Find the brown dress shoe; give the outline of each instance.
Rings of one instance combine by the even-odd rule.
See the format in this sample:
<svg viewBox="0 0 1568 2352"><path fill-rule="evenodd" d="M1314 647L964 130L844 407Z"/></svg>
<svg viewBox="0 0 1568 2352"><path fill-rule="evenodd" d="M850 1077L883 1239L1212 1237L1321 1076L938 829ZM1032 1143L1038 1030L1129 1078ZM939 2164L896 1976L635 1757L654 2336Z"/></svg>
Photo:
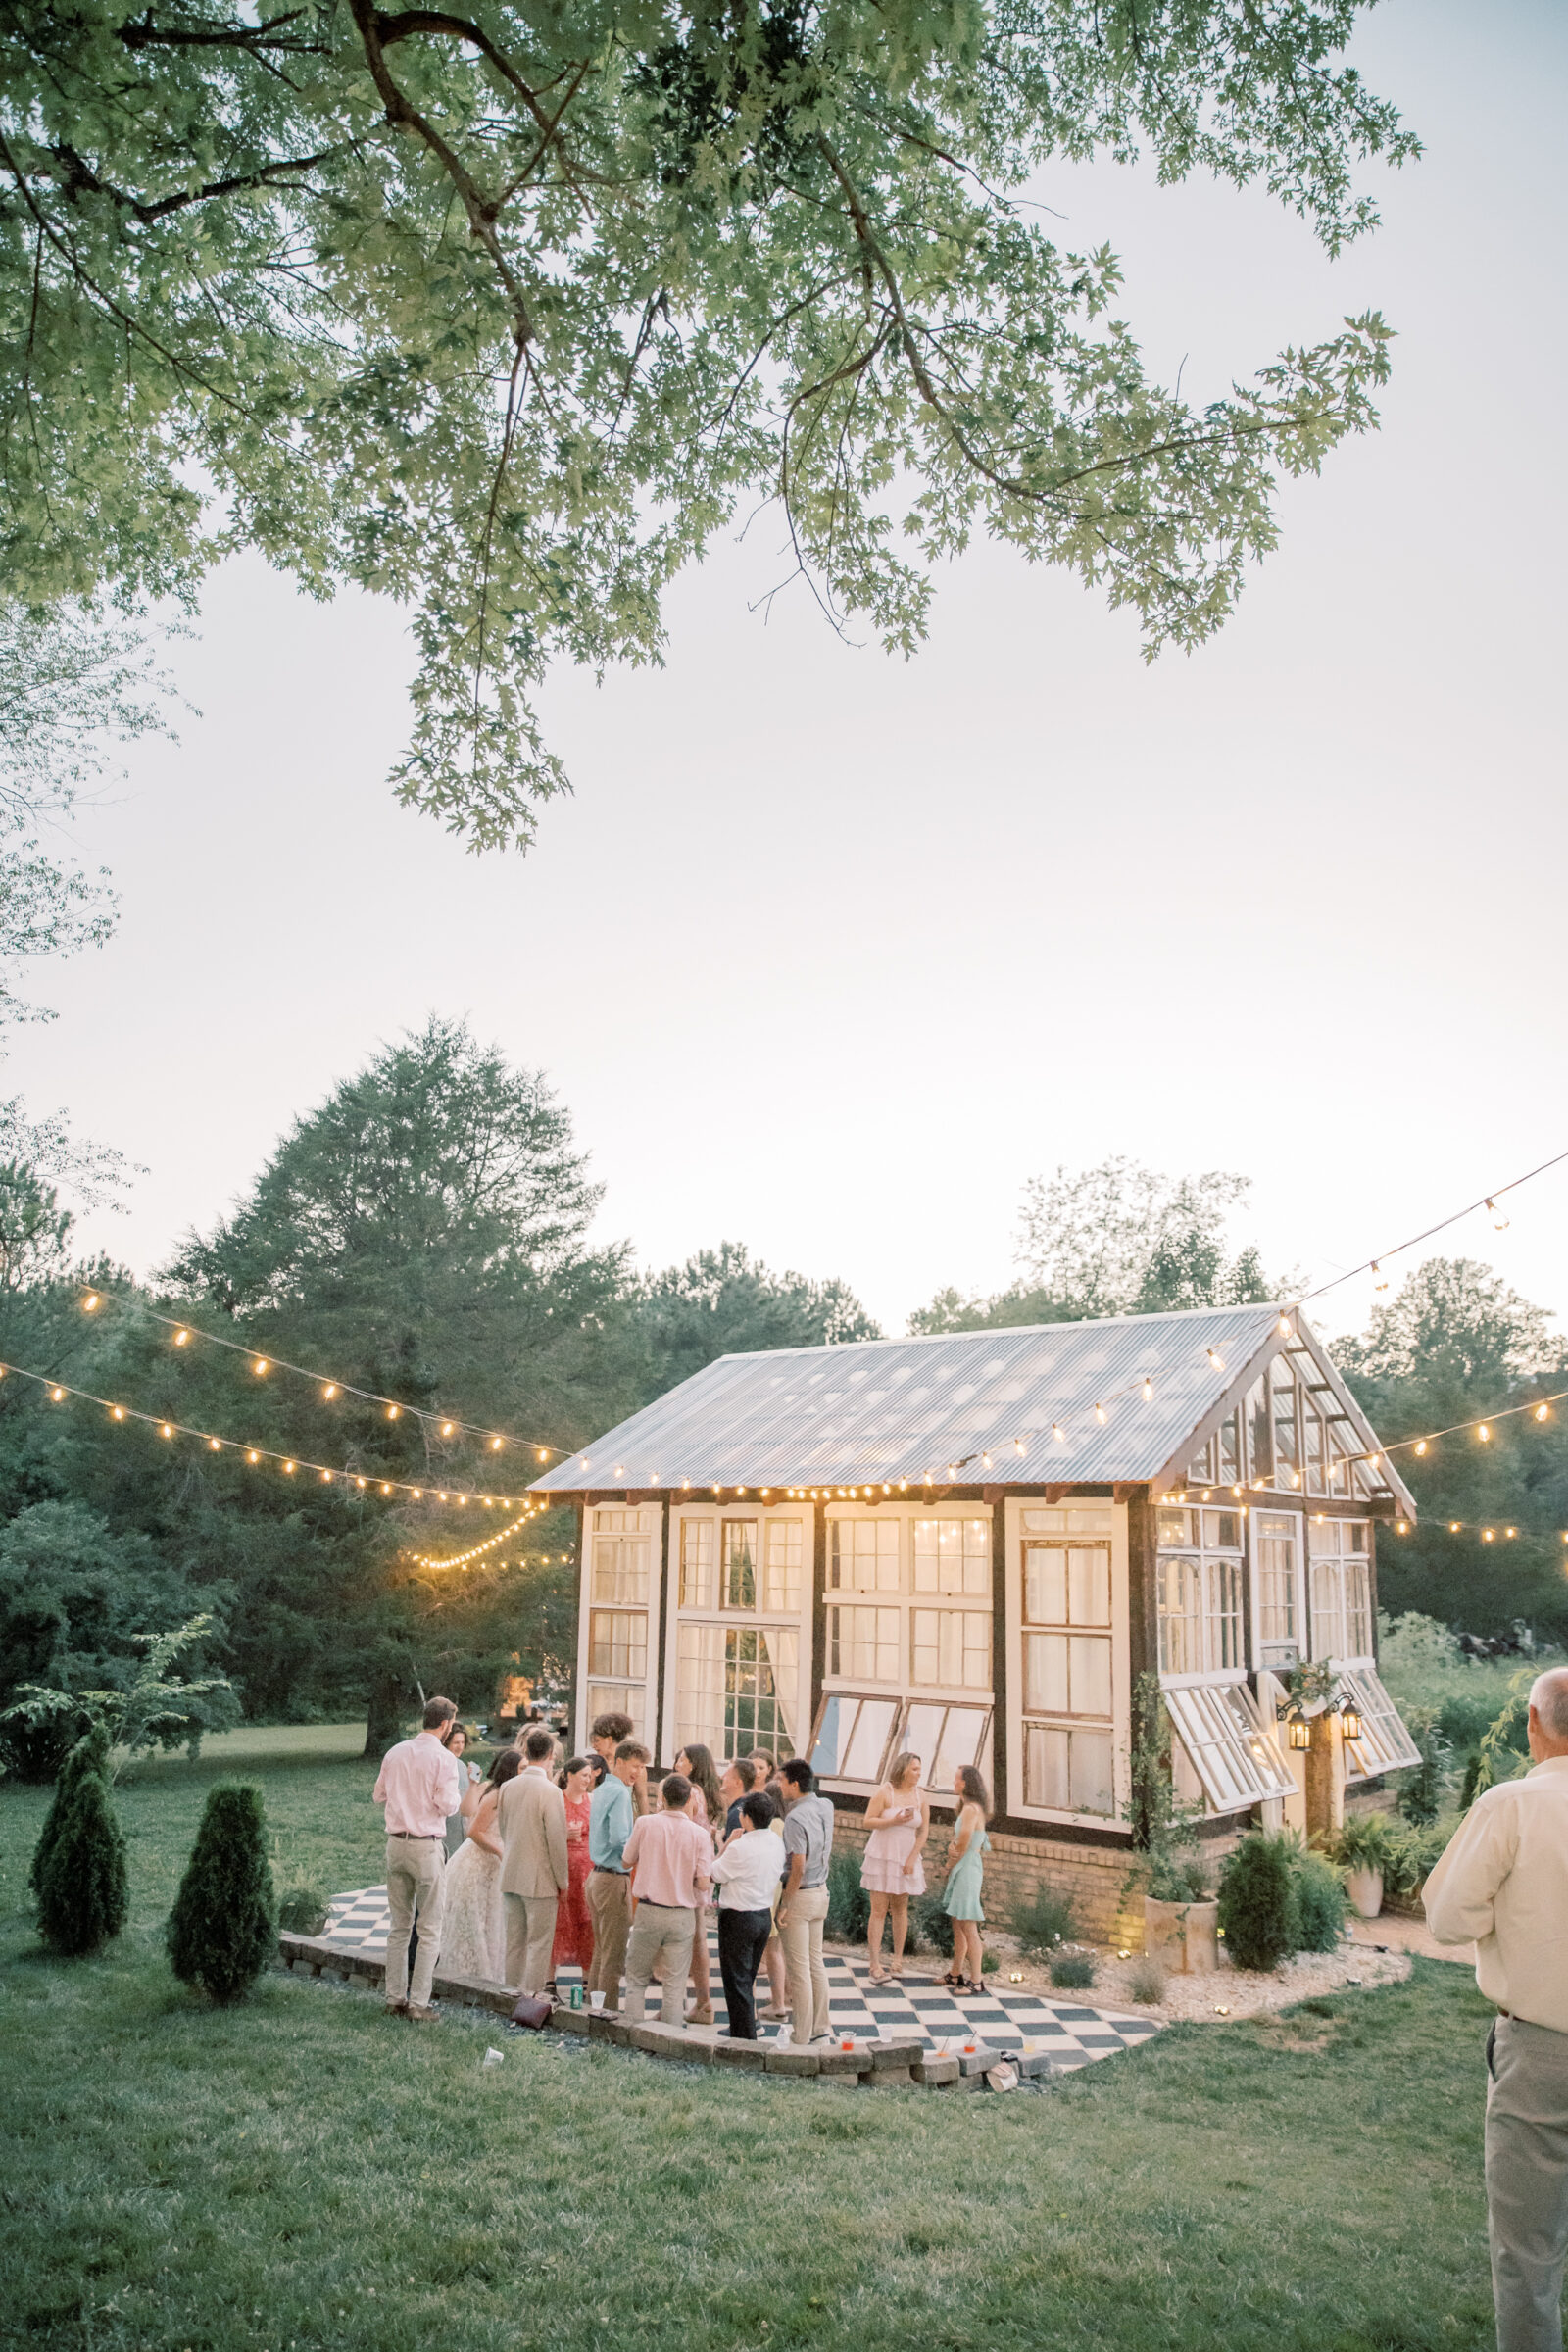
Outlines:
<svg viewBox="0 0 1568 2352"><path fill-rule="evenodd" d="M384 2003L385 2013L389 2016L406 2018L410 2012L410 2004L406 1997L400 2000L389 2000Z"/></svg>
<svg viewBox="0 0 1568 2352"><path fill-rule="evenodd" d="M426 2024L437 2022L439 2013L435 2006L422 2006L410 2003L407 2013L412 2022Z"/></svg>

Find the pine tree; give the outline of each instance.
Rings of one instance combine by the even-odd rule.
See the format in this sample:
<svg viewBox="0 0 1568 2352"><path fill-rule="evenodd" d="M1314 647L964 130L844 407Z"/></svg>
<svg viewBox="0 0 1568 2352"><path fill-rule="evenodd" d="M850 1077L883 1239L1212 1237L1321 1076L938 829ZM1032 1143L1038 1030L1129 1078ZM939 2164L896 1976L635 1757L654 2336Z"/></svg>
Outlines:
<svg viewBox="0 0 1568 2352"><path fill-rule="evenodd" d="M109 1741L107 1732L102 1726L95 1726L74 1744L61 1764L52 1800L37 1840L29 1868L28 1885L35 1897L41 1898L45 1870L73 1798L84 1775L93 1772L108 1785Z"/></svg>
<svg viewBox="0 0 1568 2352"><path fill-rule="evenodd" d="M265 1815L261 1791L251 1786L224 1786L212 1790L168 1925L166 1945L175 1975L222 2005L239 2000L248 1992L274 1951L276 1938L274 1893L265 1843Z"/></svg>
<svg viewBox="0 0 1568 2352"><path fill-rule="evenodd" d="M82 1770L38 1875L38 1926L45 1940L59 1955L75 1957L93 1952L123 1930L128 1913L128 1888L123 1836L114 1810L107 1780L101 1772Z"/></svg>

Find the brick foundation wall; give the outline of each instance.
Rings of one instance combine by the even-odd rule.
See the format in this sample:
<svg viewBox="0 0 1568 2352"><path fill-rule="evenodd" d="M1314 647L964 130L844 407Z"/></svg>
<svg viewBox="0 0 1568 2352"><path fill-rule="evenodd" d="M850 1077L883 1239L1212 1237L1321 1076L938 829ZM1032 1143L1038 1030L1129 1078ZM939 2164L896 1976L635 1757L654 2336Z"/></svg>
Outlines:
<svg viewBox="0 0 1568 2352"><path fill-rule="evenodd" d="M1102 1848L1041 1837L1010 1835L991 1832L992 1849L985 1861L983 1903L990 1923L1004 1929L1013 1900L1031 1894L1042 1882L1072 1899L1079 1934L1086 1941L1140 1950L1143 1944L1142 1895L1127 1899L1126 1888L1134 1858L1129 1848ZM861 1853L869 1834L863 1815L838 1808L835 1821L835 1850ZM945 1874L950 1823L936 1819L926 1850L928 1886L940 1891Z"/></svg>

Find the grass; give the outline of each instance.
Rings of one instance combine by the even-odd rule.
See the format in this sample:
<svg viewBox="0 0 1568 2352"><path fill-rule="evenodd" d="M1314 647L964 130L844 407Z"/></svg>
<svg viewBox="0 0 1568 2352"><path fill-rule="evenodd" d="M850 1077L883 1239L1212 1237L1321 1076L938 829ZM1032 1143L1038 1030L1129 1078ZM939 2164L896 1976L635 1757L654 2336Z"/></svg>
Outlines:
<svg viewBox="0 0 1568 2352"><path fill-rule="evenodd" d="M209 2011L174 1984L161 1954L161 1928L207 1791L228 1758L143 1771L121 1794L136 1902L132 1930L103 1959L65 1966L39 1955L25 1899L25 1865L48 1792L0 1785L0 2089L9 2150L0 2203L0 2341L65 2352L414 2352L434 2342L483 2352L754 2352L790 2345L825 2352L1476 2352L1492 2342L1480 2158L1483 2006L1459 1968L1419 1962L1409 1985L1308 2001L1288 2016L1172 2031L1035 2096L880 2093L677 2070L612 2050L510 2037L500 2069L481 2068L497 2021L455 2018L428 2032L388 2023L370 1996L272 1975L239 2011ZM355 1757L253 1746L245 1772L262 1786L284 1866L343 1887L379 1877L378 1818L368 1802L371 1769Z"/></svg>

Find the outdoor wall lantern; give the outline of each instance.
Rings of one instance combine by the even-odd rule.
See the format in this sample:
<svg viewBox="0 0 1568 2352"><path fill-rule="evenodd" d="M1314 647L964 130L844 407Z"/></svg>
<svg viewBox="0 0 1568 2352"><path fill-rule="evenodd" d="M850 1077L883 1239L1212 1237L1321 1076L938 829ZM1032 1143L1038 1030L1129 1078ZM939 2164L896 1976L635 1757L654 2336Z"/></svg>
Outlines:
<svg viewBox="0 0 1568 2352"><path fill-rule="evenodd" d="M1363 1729L1361 1716L1356 1706L1348 1701L1342 1701L1340 1708L1341 1727L1343 1736L1347 1740L1357 1741L1361 1739Z"/></svg>
<svg viewBox="0 0 1568 2352"><path fill-rule="evenodd" d="M1297 1715L1291 1718L1289 1724L1289 1745L1295 1751L1304 1751L1310 1749L1312 1737L1310 1721L1304 1716Z"/></svg>

